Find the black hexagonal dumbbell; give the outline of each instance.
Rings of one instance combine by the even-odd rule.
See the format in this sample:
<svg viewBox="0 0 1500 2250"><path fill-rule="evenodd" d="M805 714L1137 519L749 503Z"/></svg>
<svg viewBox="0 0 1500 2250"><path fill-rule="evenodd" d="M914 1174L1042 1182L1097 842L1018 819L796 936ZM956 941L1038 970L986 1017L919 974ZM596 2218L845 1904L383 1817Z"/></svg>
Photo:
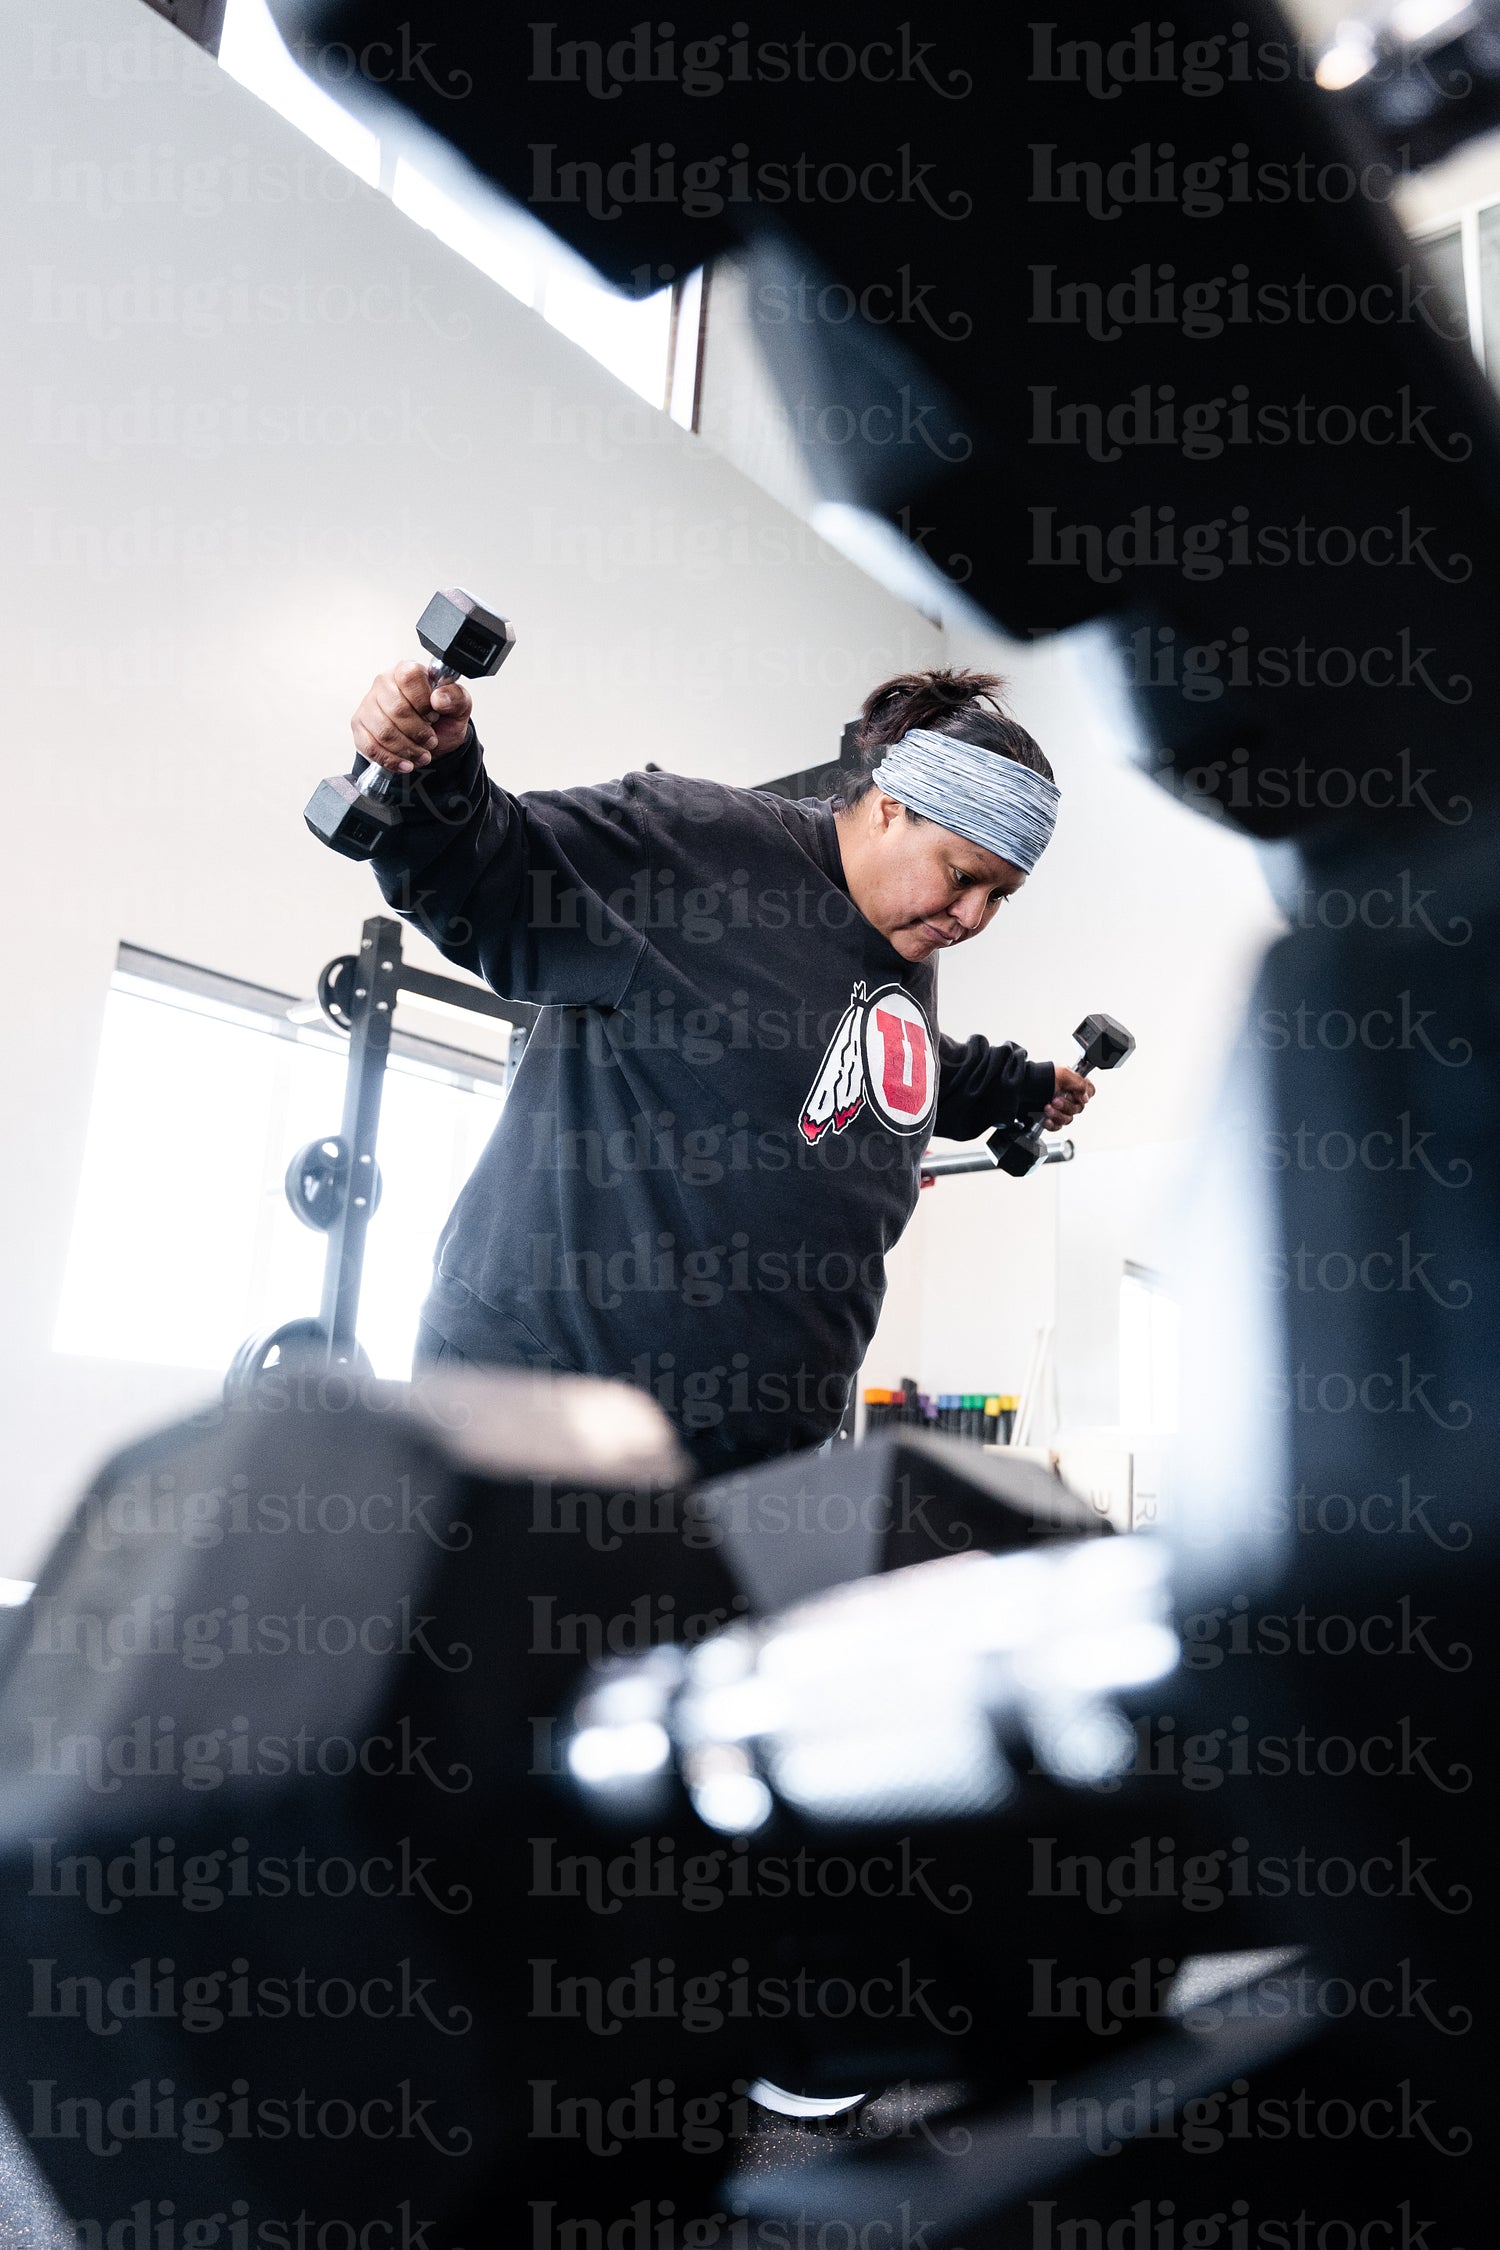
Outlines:
<svg viewBox="0 0 1500 2250"><path fill-rule="evenodd" d="M349 858L365 860L402 817L405 777L391 775L371 763L357 779L341 774L323 779L305 808L306 824L318 839ZM462 588L453 588L435 593L417 623L417 638L434 659L428 673L434 687L443 678L493 676L516 641L510 621L486 609Z"/></svg>
<svg viewBox="0 0 1500 2250"><path fill-rule="evenodd" d="M1088 1015L1072 1034L1083 1050L1076 1068L1085 1077L1095 1070L1111 1070L1120 1066L1135 1049L1135 1039L1118 1020L1102 1012ZM1016 1177L1024 1176L1044 1160L1045 1151L1042 1145L1042 1112L1038 1112L998 1129L987 1141L1001 1170Z"/></svg>

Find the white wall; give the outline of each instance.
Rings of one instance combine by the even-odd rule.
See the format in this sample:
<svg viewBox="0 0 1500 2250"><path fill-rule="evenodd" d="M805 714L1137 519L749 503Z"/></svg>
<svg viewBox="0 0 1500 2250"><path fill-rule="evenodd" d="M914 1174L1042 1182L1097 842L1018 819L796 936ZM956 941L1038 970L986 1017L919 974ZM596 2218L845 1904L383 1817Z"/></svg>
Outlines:
<svg viewBox="0 0 1500 2250"><path fill-rule="evenodd" d="M595 780L645 761L747 783L827 754L863 692L885 673L938 658L937 632L861 575L716 454L649 409L542 321L340 169L136 0L20 0L8 11L3 113L5 287L11 318L0 432L7 506L0 570L7 635L7 1040L12 1097L0 1126L8 1270L3 1345L7 1453L0 1572L29 1576L80 1479L107 1448L203 1393L201 1376L55 1357L50 1350L107 983L121 938L284 989L304 990L376 903L372 882L307 837L300 809L318 775L348 762L347 716L374 670L414 648L411 624L435 585L465 582L515 617L520 644L501 677L478 691L492 768L518 788Z"/></svg>
<svg viewBox="0 0 1500 2250"><path fill-rule="evenodd" d="M945 1032L1019 1039L1034 1056L1074 1062L1073 1027L1096 1008L1118 1016L1137 1037L1137 1053L1106 1077L1074 1133L1075 1163L1041 1169L1025 1181L983 1175L941 1180L922 1196L922 1375L926 1388L1018 1387L1037 1325L1056 1319L1063 1423L1098 1425L1114 1383L1118 1287L1124 1261L1165 1266L1190 1141L1213 1130L1213 1107L1259 957L1280 926L1252 845L1177 803L1133 764L1128 713L1112 684L1101 637L1091 630L1032 645L1012 642L980 623L950 621L948 659L1009 678L1011 707L1049 756L1063 794L1057 834L1032 877L983 935L943 960L938 1003Z"/></svg>

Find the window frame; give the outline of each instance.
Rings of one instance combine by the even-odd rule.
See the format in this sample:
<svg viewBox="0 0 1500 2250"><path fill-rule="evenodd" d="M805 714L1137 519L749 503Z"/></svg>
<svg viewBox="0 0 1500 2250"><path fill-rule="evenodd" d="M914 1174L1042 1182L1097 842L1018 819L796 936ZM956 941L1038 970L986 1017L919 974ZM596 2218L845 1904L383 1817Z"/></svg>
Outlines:
<svg viewBox="0 0 1500 2250"><path fill-rule="evenodd" d="M247 1333L259 1332L318 1280L292 1241L313 1255L296 1224L284 1234L286 1168L294 1147L337 1130L325 1107L331 1095L334 1117L348 1095L351 1037L319 1005L254 981L123 940L109 979L63 1270L51 1330L51 1350L66 1358L212 1371L224 1365ZM394 1379L403 1379L408 1305L419 1303L440 1221L500 1119L514 1084L515 1040L490 1055L392 1026L382 1066L389 1087L408 1086L420 1116L433 1120L444 1161L422 1167L401 1193L402 1216L380 1256L381 1282L367 1344ZM193 1191L225 1206L208 1231L221 1242L223 1287L200 1274L199 1245L157 1199L169 1190L156 1162L158 1135L136 1148L135 1096L120 1078L156 1053L159 1039L170 1071L182 1067L187 1109L196 1110L197 1089L220 1086L225 1073L245 1072L252 1137L228 1157L200 1118L194 1137ZM145 1243L139 1225L149 1226L154 1265L200 1281L212 1300L198 1323L211 1349L198 1357L170 1311L158 1320L148 1302L127 1320L117 1277L134 1272ZM121 1230L106 1216L102 1239L92 1223L119 1202L123 1182L143 1220ZM326 1278L328 1242L320 1238L318 1259ZM130 1112L109 1108L125 1093Z"/></svg>
<svg viewBox="0 0 1500 2250"><path fill-rule="evenodd" d="M315 998L301 998L202 965L121 941L110 989L123 977L134 986L144 985L189 994L237 1017L252 1016L258 1028L301 1044L315 1043L334 1053L348 1051L348 1035L329 1024ZM442 1071L463 1091L475 1091L481 1083L508 1090L511 1080L510 1062L404 1030L392 1022L389 1055Z"/></svg>
<svg viewBox="0 0 1500 2250"><path fill-rule="evenodd" d="M1461 205L1425 222L1409 238L1414 247L1422 248L1444 236L1458 232L1465 301L1465 313L1470 350L1481 372L1487 373L1485 352L1481 284L1479 221L1483 212L1500 207L1500 197L1491 197L1483 201ZM1494 375L1500 380L1500 368Z"/></svg>

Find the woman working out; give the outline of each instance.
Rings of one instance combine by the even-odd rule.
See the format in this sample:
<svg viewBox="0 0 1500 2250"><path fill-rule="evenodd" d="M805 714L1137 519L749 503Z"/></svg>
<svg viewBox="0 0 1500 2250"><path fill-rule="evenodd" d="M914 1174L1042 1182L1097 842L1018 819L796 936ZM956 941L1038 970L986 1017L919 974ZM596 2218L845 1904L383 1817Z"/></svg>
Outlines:
<svg viewBox="0 0 1500 2250"><path fill-rule="evenodd" d="M822 1441L837 1427L878 1318L888 1254L916 1208L921 1157L933 1132L962 1140L1039 1109L1053 1131L1079 1115L1093 1088L1076 1072L976 1036L963 1043L938 1034L936 960L980 934L1027 878L1052 834L1059 797L1046 757L1001 705L996 677L944 670L888 680L866 699L858 740L866 770L839 801L799 800L656 772L571 790L508 793L486 775L465 686L409 661L377 677L351 722L360 756L408 778L406 811L372 860L386 900L457 962L507 997L542 1007L500 1121L442 1234L417 1346L418 1364L473 1362L620 1377L652 1393L707 1475Z"/></svg>

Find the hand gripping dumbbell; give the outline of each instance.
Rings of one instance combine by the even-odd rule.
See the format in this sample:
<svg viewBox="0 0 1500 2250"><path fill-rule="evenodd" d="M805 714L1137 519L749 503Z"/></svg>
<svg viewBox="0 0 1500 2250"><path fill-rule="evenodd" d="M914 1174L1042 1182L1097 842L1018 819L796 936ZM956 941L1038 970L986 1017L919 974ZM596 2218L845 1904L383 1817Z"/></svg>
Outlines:
<svg viewBox="0 0 1500 2250"><path fill-rule="evenodd" d="M1072 1034L1083 1050L1077 1066L1081 1075L1119 1067L1135 1049L1135 1038L1114 1018L1101 1012L1088 1015ZM1043 1112L1038 1112L994 1132L987 1141L1001 1170L1013 1176L1024 1176L1044 1160L1046 1152L1042 1144Z"/></svg>
<svg viewBox="0 0 1500 2250"><path fill-rule="evenodd" d="M370 763L357 781L344 774L324 778L305 807L306 824L318 839L350 859L368 859L382 839L400 823L409 776L395 776ZM427 669L434 688L442 679L492 676L514 646L515 634L509 621L486 609L461 588L435 593L416 625L417 638L434 660Z"/></svg>

